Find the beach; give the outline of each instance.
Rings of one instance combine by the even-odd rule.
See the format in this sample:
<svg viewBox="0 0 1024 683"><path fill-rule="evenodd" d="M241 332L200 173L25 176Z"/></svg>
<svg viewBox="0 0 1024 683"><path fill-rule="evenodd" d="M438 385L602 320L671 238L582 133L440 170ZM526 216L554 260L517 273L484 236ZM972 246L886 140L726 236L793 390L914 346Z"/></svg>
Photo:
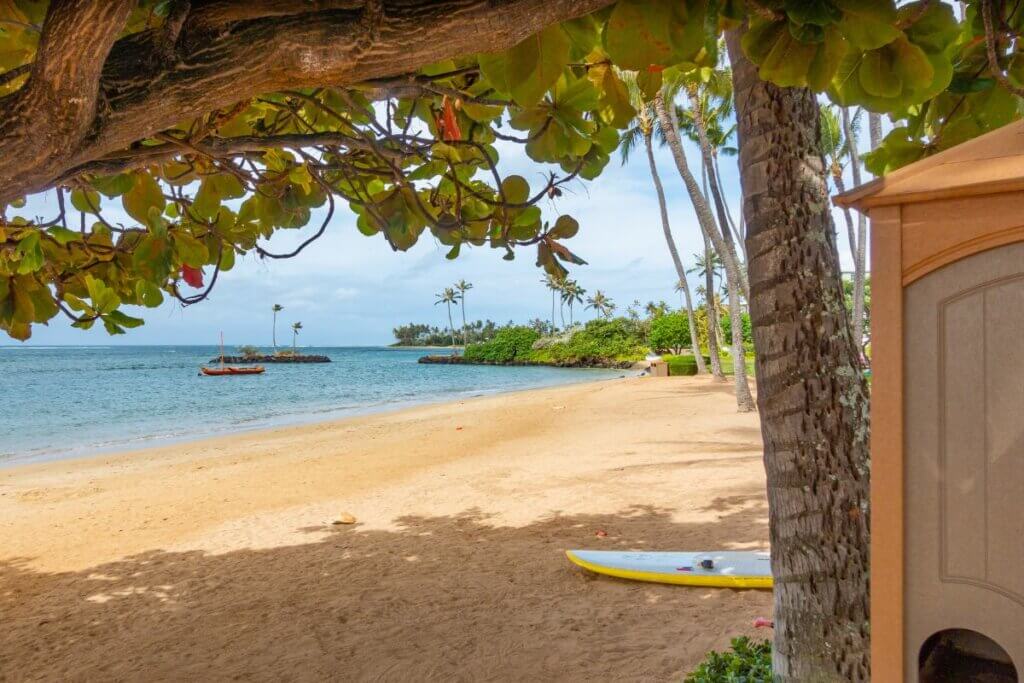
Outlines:
<svg viewBox="0 0 1024 683"><path fill-rule="evenodd" d="M507 393L324 422L234 434L117 454L0 469L0 679L89 680L243 679L270 680L677 680L713 649L724 649L734 636L769 637L751 626L755 617L770 617L771 593L633 583L589 574L564 559L567 548L689 550L766 548L767 510L757 414L737 414L730 385L702 378L626 378Z"/></svg>

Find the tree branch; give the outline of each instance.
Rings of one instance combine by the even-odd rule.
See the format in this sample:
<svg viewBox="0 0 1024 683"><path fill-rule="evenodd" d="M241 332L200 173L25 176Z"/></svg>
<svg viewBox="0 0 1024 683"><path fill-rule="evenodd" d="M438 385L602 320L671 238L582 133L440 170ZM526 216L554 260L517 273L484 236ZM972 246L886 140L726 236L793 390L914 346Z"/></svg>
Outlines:
<svg viewBox="0 0 1024 683"><path fill-rule="evenodd" d="M47 13L40 42L28 80L22 88L0 100L0 162L0 203L24 194L19 176L23 169L37 169L45 174L67 156L69 149L79 145L95 119L99 92L99 79L103 65L134 4L134 0L53 0Z"/></svg>
<svg viewBox="0 0 1024 683"><path fill-rule="evenodd" d="M54 0L51 10L52 20L65 26L75 40L57 61L67 67L84 63L88 91L84 107L68 107L75 93L64 87L51 92L52 112L71 110L91 112L71 130L61 127L52 131L27 117L7 115L0 122L0 204L50 187L69 170L86 165L187 120L266 92L324 85L344 86L408 73L435 61L477 53L483 45L492 50L507 49L548 25L598 10L611 0L507 0L499 5L492 0L368 0L358 9L333 9L312 13L238 20L196 42L188 35L190 19L186 18L174 62L151 60L160 31L149 31L124 37L114 45L98 80L94 66L102 61L105 50L85 46L108 45L123 24L123 18L110 8L131 6L130 0ZM248 7L316 7L314 3L258 1L245 3ZM192 7L198 16L216 6L233 17L225 2L209 1ZM106 107L96 113L96 95L101 85ZM8 110L6 98L0 101L0 110ZM39 131L48 131L40 142Z"/></svg>

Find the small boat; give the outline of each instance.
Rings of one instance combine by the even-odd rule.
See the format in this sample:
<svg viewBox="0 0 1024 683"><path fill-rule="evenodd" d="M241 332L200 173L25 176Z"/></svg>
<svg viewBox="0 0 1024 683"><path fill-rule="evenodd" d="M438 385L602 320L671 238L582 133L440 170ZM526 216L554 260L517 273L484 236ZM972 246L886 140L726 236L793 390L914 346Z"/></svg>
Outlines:
<svg viewBox="0 0 1024 683"><path fill-rule="evenodd" d="M228 366L209 368L211 367L201 367L202 374L209 376L238 375L251 375L264 373L265 369L262 365L255 365L257 366L245 367Z"/></svg>
<svg viewBox="0 0 1024 683"><path fill-rule="evenodd" d="M210 376L256 375L257 374L262 374L265 370L264 366L258 365L248 367L228 366L224 366L224 355L223 332L220 336L220 363L218 367L212 367L201 366L200 370L203 375Z"/></svg>

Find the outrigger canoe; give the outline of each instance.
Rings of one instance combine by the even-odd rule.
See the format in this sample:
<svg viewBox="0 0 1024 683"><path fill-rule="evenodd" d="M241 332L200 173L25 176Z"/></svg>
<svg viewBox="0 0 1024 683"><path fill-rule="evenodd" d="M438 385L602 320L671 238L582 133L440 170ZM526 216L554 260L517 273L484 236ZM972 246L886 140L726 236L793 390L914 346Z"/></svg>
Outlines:
<svg viewBox="0 0 1024 683"><path fill-rule="evenodd" d="M213 368L204 366L200 368L202 374L210 376L243 375L252 375L264 373L265 369L262 365L257 365L250 367L242 367L226 366Z"/></svg>

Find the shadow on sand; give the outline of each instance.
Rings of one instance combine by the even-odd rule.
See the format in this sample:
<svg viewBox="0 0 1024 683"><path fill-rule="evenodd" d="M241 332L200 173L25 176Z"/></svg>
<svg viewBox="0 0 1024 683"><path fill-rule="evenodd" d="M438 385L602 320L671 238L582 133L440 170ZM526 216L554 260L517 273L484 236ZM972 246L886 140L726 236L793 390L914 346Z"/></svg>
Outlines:
<svg viewBox="0 0 1024 683"><path fill-rule="evenodd" d="M725 497L711 504L721 514L717 523L686 524L673 521L669 510L637 506L618 514L553 516L523 527L495 527L476 509L451 517L404 517L392 531L327 526L325 537L300 545L214 554L155 550L79 572L45 573L31 569L26 561L0 563L0 680L228 680L664 680L681 677L708 649L725 647L732 636L752 633L751 619L770 614L769 592L675 587L598 578L567 563L562 553L568 547L702 549L757 544L766 538L763 493ZM304 530L324 536L325 527ZM595 538L598 529L607 531L608 538Z"/></svg>

